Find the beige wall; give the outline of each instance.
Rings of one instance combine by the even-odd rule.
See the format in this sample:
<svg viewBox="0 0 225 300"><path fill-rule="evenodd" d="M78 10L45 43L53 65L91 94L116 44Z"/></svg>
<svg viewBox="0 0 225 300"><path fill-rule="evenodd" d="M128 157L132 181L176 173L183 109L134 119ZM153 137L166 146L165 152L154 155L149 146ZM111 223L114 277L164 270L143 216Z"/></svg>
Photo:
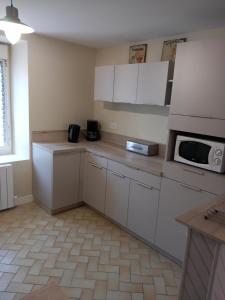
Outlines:
<svg viewBox="0 0 225 300"><path fill-rule="evenodd" d="M48 38L35 34L28 37L28 65L29 87L29 97L30 131L53 130L58 130L67 129L69 122L77 122L84 126L86 119L92 117L93 111L93 83L95 59L95 50L87 47L80 46L54 39ZM32 194L32 167L31 160L28 161L15 163L14 168L15 192L19 197Z"/></svg>
<svg viewBox="0 0 225 300"><path fill-rule="evenodd" d="M162 143L167 143L168 130L167 128L168 122L168 114L169 110L166 108L160 108L148 106L140 106L128 104L116 104L99 102L95 102L94 109L94 115L102 124L103 130L110 132L127 135L128 136L150 140ZM156 61L160 61L161 57L163 42L163 40L181 37L186 37L190 40L197 40L214 37L224 36L225 32L225 28L218 29L193 33L178 36L162 38L144 42L148 44L147 62ZM128 63L129 49L130 43L118 46L100 49L97 50L96 57L96 65L124 64ZM116 130L109 129L110 122L116 122L118 126Z"/></svg>
<svg viewBox="0 0 225 300"><path fill-rule="evenodd" d="M53 39L35 35L31 35L28 41L29 57L29 86L30 108L30 122L31 130L55 130L66 129L71 122L77 122L83 125L86 119L92 116L93 108L93 83L95 54L95 50L70 43L68 43Z"/></svg>

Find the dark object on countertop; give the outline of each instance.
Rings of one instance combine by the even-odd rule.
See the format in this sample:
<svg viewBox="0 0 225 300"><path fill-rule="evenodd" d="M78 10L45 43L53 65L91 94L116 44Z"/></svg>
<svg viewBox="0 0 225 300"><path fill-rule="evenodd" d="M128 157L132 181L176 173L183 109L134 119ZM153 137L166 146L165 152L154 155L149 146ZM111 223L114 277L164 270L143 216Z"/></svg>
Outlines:
<svg viewBox="0 0 225 300"><path fill-rule="evenodd" d="M87 120L87 128L86 139L89 141L96 141L100 139L100 132L99 125L98 121L94 120Z"/></svg>
<svg viewBox="0 0 225 300"><path fill-rule="evenodd" d="M75 143L77 143L79 138L80 130L80 126L76 124L70 124L68 130L68 142Z"/></svg>

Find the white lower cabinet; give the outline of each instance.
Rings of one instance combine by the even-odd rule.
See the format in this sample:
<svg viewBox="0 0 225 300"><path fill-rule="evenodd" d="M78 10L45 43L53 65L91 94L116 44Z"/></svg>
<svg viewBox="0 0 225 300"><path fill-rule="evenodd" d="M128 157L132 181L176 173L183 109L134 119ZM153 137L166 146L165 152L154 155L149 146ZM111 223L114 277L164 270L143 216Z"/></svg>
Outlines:
<svg viewBox="0 0 225 300"><path fill-rule="evenodd" d="M154 242L154 238L156 226L157 215L159 196L159 191L152 187L145 184L134 181L131 181L130 188L129 206L128 213L128 221L127 225L128 229L132 231L141 237L148 241L152 243Z"/></svg>
<svg viewBox="0 0 225 300"><path fill-rule="evenodd" d="M167 178L163 178L161 188L159 206L157 228L156 238L155 242L157 246L166 252L180 261L183 261L184 257L187 237L187 231L186 227L179 223L175 221L176 216L185 212L200 204L205 203L216 196L195 187L184 184Z"/></svg>
<svg viewBox="0 0 225 300"><path fill-rule="evenodd" d="M107 170L107 181L106 194L105 213L106 215L120 224L126 227L127 221L128 199L129 197L129 182L130 182L128 178L118 173L111 171Z"/></svg>
<svg viewBox="0 0 225 300"><path fill-rule="evenodd" d="M82 200L79 198L80 180L81 153L75 151L63 152L53 152L46 150L46 148L37 144L33 144L32 155L33 153L33 194L36 201L50 213L56 213L62 210L70 208L77 205Z"/></svg>
<svg viewBox="0 0 225 300"><path fill-rule="evenodd" d="M175 217L185 212L200 204L205 203L216 196L195 186L188 185L172 179L158 177L151 174L135 170L117 162L96 155L86 154L85 159L84 186L84 201L116 222L127 228L132 232L150 243L155 245L168 254L180 261L183 261L187 237L187 230L183 225L175 221Z"/></svg>
<svg viewBox="0 0 225 300"><path fill-rule="evenodd" d="M79 202L79 189L80 157L80 153L76 153L70 152L72 153L65 153L54 155L53 160L53 194L52 209L58 209L72 205L73 205Z"/></svg>
<svg viewBox="0 0 225 300"><path fill-rule="evenodd" d="M84 201L91 206L104 214L105 200L106 176L106 169L90 161L86 161L85 164L85 168L86 168L85 172L84 187Z"/></svg>

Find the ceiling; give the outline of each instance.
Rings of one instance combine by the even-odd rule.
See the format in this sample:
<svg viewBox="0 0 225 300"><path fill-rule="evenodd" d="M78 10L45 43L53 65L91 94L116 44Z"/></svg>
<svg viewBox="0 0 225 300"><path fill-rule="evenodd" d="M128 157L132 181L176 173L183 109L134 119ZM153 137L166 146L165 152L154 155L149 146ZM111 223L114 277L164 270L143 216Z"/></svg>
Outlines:
<svg viewBox="0 0 225 300"><path fill-rule="evenodd" d="M21 20L34 28L35 32L49 36L94 47L103 47L122 43L143 41L158 37L162 37L213 28L225 26L225 0L14 0L14 4L19 10ZM0 0L0 17L5 16L5 6L9 5L10 0Z"/></svg>

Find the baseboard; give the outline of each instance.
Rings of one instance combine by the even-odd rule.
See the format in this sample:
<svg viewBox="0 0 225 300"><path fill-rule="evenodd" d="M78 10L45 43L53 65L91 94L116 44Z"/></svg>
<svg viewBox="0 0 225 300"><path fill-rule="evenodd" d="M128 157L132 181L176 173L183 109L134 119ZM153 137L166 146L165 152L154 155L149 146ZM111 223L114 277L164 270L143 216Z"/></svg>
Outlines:
<svg viewBox="0 0 225 300"><path fill-rule="evenodd" d="M21 205L32 202L34 199L33 200L33 195L31 194L29 195L27 195L20 197L15 196L15 205Z"/></svg>

